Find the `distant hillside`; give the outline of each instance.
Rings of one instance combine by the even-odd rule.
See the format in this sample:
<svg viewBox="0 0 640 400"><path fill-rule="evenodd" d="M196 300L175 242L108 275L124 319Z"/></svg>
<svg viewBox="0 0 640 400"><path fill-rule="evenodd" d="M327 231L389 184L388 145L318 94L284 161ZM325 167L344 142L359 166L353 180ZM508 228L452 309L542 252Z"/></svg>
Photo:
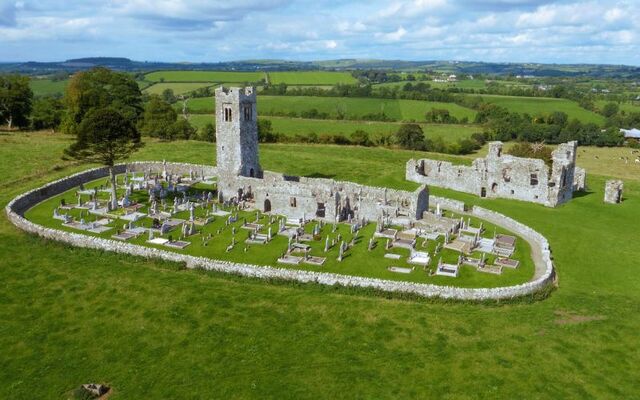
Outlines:
<svg viewBox="0 0 640 400"><path fill-rule="evenodd" d="M598 78L627 78L636 79L640 78L640 67L616 65L580 64L497 63L454 61L416 61L361 59L345 59L303 62L282 60L247 60L213 63L170 63L146 61L142 62L118 57L89 57L56 62L0 63L0 72L16 72L34 75L49 74L62 71L73 72L99 66L103 66L116 70L132 72L147 72L157 70L206 70L229 71L284 71L307 70L341 70L378 69L402 71L421 71L441 73L507 75L524 75L554 77L573 76L580 76Z"/></svg>

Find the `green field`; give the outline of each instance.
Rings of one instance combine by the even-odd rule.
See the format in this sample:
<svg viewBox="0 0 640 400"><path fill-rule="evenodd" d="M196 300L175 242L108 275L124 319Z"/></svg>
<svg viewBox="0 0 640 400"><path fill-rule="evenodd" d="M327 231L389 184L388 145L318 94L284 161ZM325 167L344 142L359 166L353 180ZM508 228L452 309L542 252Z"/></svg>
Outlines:
<svg viewBox="0 0 640 400"><path fill-rule="evenodd" d="M22 233L0 215L0 355L0 398L15 399L51 398L63 399L82 382L106 382L115 388L111 399L169 398L364 398L387 399L410 398L485 399L508 398L637 398L637 380L640 285L636 222L640 217L640 175L625 182L625 201L619 205L602 204L605 177L591 174L588 179L589 192L556 209L517 201L480 199L431 187L431 191L500 211L538 230L549 239L558 273L558 288L546 301L485 305L391 299L320 286L279 284L181 269L176 265L63 245ZM412 185L404 180L404 162L420 153L384 149L329 146L269 145L261 147L261 162L266 169L301 175L325 174L362 183L408 189ZM20 133L0 135L0 198L4 204L19 193L87 167L60 160L61 152L70 139L56 135ZM149 143L135 158L213 164L215 154L214 145L197 142ZM462 158L429 155L433 158L469 161Z"/></svg>
<svg viewBox="0 0 640 400"><path fill-rule="evenodd" d="M636 113L640 112L640 103L638 102L633 103L631 102L625 102L621 103L613 102L618 105L620 111L623 111L627 113ZM600 109L601 109L607 104L612 102L604 100L599 100L597 101L596 102L596 106Z"/></svg>
<svg viewBox="0 0 640 400"><path fill-rule="evenodd" d="M68 83L68 80L53 81L49 79L31 79L29 83L32 90L35 96L63 95L65 90Z"/></svg>
<svg viewBox="0 0 640 400"><path fill-rule="evenodd" d="M144 92L151 94L162 94L164 90L169 89L173 90L174 94L184 94L195 90L200 88L207 87L213 85L206 83L179 82L171 82L169 83L156 83L146 88Z"/></svg>
<svg viewBox="0 0 640 400"><path fill-rule="evenodd" d="M347 84L354 84L358 82L350 73L344 72L314 71L297 71L295 72L270 72L268 73L271 84L285 83L289 85L324 85Z"/></svg>
<svg viewBox="0 0 640 400"><path fill-rule="evenodd" d="M383 113L389 117L401 121L424 121L426 112L434 108L441 108L448 109L452 115L459 119L466 117L471 121L475 118L475 111L452 103L445 103L408 100L365 98L344 98L297 96L259 96L257 102L259 115L270 115L293 112L298 114L314 109L322 113L327 113L333 119L338 119L338 114L343 114L348 119L357 120L368 114L374 114ZM214 113L214 98L198 98L188 101L188 107L192 112L201 113Z"/></svg>
<svg viewBox="0 0 640 400"><path fill-rule="evenodd" d="M218 82L241 83L246 83L258 82L265 78L264 72L243 72L221 71L156 71L145 75L146 80L158 82L162 79L169 82L207 82L211 83Z"/></svg>
<svg viewBox="0 0 640 400"><path fill-rule="evenodd" d="M527 113L533 117L542 114L548 114L557 111L566 113L570 119L576 118L584 123L591 122L601 124L604 122L604 117L591 111L581 108L576 102L566 99L560 99L537 97L504 96L482 95L482 99L486 102L495 104L507 108L510 112Z"/></svg>
<svg viewBox="0 0 640 400"><path fill-rule="evenodd" d="M300 135L306 136L312 133L319 135L326 134L343 134L348 137L357 130L362 130L372 135L387 135L395 133L400 128L400 123L357 121L329 120L318 120L295 118L261 116L259 119L270 120L274 132L289 136ZM470 137L474 133L481 131L480 127L469 125L439 124L420 124L427 138L432 138L440 136L448 142ZM195 127L201 128L210 123L214 124L214 114L191 114L189 120Z"/></svg>

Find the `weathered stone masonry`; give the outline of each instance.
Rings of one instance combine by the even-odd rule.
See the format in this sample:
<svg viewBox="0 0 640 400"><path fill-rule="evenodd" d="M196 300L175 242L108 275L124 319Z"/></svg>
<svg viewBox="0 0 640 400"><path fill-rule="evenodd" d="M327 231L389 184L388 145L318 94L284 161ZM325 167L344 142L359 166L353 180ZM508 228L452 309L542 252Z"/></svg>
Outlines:
<svg viewBox="0 0 640 400"><path fill-rule="evenodd" d="M499 197L527 201L553 207L571 200L574 189L584 189L585 173L581 168L575 176L575 166L577 142L562 143L552 154L553 165L549 169L542 160L523 158L502 154L503 144L499 142L491 142L487 157L475 159L471 167L451 164L453 163L427 159L409 160L406 165L406 179L414 182L436 186L477 195L481 197L495 198Z"/></svg>
<svg viewBox="0 0 640 400"><path fill-rule="evenodd" d="M330 222L347 220L351 218L375 221L382 217L406 216L411 218L420 219L424 211L428 210L428 192L425 185L413 192L366 186L348 182L340 182L329 179L288 176L262 170L259 161L258 148L256 94L254 88L218 88L215 93L216 97L217 139L218 195L221 200L238 199L249 197L255 202L255 208L294 218L320 219Z"/></svg>

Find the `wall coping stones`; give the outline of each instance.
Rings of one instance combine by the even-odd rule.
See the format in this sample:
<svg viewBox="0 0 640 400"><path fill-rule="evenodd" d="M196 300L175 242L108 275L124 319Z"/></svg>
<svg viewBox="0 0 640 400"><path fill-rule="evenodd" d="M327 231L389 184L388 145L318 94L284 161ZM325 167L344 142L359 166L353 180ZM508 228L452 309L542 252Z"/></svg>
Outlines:
<svg viewBox="0 0 640 400"><path fill-rule="evenodd" d="M542 235L529 227L499 213L475 206L471 209L471 214L506 228L521 236L531 244L536 271L533 279L529 282L513 286L493 288L466 288L353 276L323 272L297 270L241 263L187 255L164 250L45 227L27 220L23 215L27 210L44 200L69 190L84 183L108 176L108 169L104 166L80 172L46 184L16 197L6 205L5 211L9 220L20 229L47 239L59 241L79 247L104 250L148 258L159 258L167 261L185 263L188 268L197 268L263 279L274 279L350 287L372 288L386 292L407 293L429 298L453 299L478 301L508 299L529 295L544 289L554 283L555 273L548 242ZM115 172L121 174L127 169L141 171L150 168L162 167L163 162L145 161L114 165ZM205 169L211 173L217 172L215 167L195 164L166 162L167 168L174 170Z"/></svg>

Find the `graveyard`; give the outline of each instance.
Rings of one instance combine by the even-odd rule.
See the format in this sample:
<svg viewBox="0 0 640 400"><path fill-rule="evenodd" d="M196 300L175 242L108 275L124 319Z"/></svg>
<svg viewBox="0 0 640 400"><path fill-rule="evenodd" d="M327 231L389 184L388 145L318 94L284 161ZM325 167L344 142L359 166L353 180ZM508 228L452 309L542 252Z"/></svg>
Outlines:
<svg viewBox="0 0 640 400"><path fill-rule="evenodd" d="M394 280L403 280L466 287L493 287L522 283L532 278L534 269L528 244L508 231L474 217L458 215L449 211L443 225L433 226L441 232L390 225L378 226L377 222L347 221L332 224L308 219L291 220L282 215L267 214L229 204L219 203L215 197L216 179L212 177L183 176L170 178L182 183L170 183L158 172L127 172L117 177L120 209L109 210L110 190L106 179L93 181L42 202L25 214L29 220L48 227L198 256L286 268L304 269ZM503 236L515 239L505 252L501 252L498 239ZM435 212L446 213L435 209L431 213L435 221Z"/></svg>

